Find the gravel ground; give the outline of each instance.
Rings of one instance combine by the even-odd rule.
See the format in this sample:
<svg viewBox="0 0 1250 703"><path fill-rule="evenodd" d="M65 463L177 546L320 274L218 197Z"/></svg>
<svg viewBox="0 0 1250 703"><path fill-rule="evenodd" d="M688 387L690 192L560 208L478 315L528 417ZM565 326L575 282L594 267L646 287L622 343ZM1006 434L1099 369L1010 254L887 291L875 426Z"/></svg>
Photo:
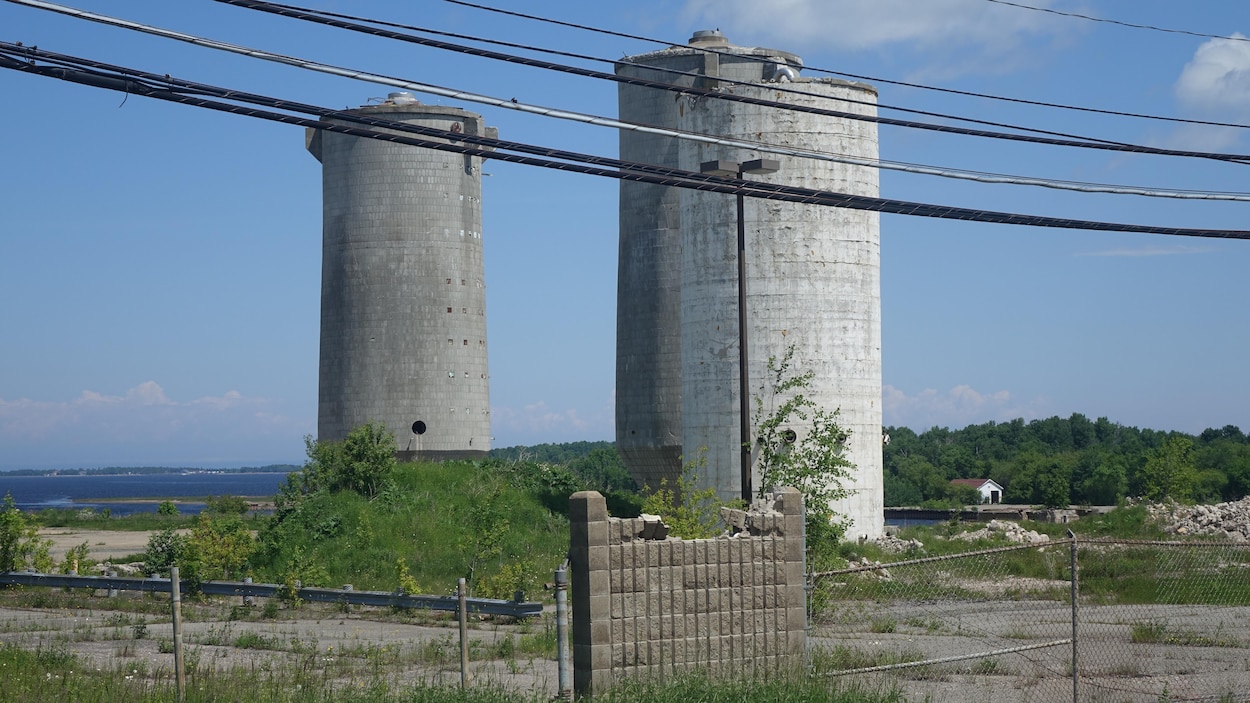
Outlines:
<svg viewBox="0 0 1250 703"><path fill-rule="evenodd" d="M379 675L393 681L422 681L455 685L460 680L458 631L453 621L433 618L426 625L368 619L368 614L327 612L307 604L300 610L308 615L290 619L228 622L184 621L182 629L186 660L196 667L221 670L240 666L262 670L286 668L323 669L343 685L376 679ZM174 668L170 617L106 610L103 597L100 608L63 610L0 607L0 641L33 649L64 646L98 670L134 675ZM470 631L470 675L474 682L493 682L510 689L556 693L557 681L556 661L521 653L501 656L497 643L503 638L517 639L522 631L543 631L544 624L519 625L488 622L473 622Z"/></svg>
<svg viewBox="0 0 1250 703"><path fill-rule="evenodd" d="M813 628L812 646L855 651L874 663L903 658L911 660L969 656L959 661L854 676L860 681L901 687L909 700L1010 703L1072 700L1071 606L1055 601L944 602L846 603L834 614L836 621ZM1143 703L1190 700L1250 701L1250 607L1158 605L1083 605L1079 611L1078 660L1080 700ZM1022 652L994 654L1000 650L1057 643ZM1134 633L1147 636L1154 641L1134 641Z"/></svg>

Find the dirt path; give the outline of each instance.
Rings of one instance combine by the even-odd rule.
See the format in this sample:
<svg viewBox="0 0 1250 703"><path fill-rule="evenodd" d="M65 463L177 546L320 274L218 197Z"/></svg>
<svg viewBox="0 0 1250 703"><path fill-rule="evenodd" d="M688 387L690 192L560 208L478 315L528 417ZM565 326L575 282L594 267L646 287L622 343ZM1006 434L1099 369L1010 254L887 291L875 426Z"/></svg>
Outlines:
<svg viewBox="0 0 1250 703"><path fill-rule="evenodd" d="M143 552L150 538L156 531L124 531L92 530L58 527L39 529L39 536L52 541L51 555L58 562L63 561L67 550L87 542L90 558L99 561L122 559Z"/></svg>

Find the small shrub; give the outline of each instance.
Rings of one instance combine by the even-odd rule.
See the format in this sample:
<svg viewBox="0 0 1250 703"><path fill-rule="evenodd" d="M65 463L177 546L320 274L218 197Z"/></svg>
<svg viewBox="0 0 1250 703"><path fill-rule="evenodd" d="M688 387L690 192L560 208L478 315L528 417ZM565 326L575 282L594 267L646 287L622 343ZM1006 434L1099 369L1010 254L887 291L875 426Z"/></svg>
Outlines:
<svg viewBox="0 0 1250 703"><path fill-rule="evenodd" d="M873 618L870 625L870 631L874 633L894 633L897 628L897 623L895 619L889 616L885 617Z"/></svg>
<svg viewBox="0 0 1250 703"><path fill-rule="evenodd" d="M45 573L52 570L53 564L50 554L51 541L38 537L38 527L28 522L25 515L18 509L10 494L6 494L0 505L0 572L23 570L29 568Z"/></svg>
<svg viewBox="0 0 1250 703"><path fill-rule="evenodd" d="M714 487L699 489L706 463L705 448L700 448L696 458L683 464L683 471L675 487L662 480L659 488L649 494L643 502L642 513L660 515L671 530L669 535L683 539L702 539L714 537L725 530L719 513L722 507L742 508L742 500L726 502L720 499Z"/></svg>
<svg viewBox="0 0 1250 703"><path fill-rule="evenodd" d="M223 496L209 496L206 500L206 504L205 511L212 515L225 516L233 515L238 516L246 514L249 510L249 505L246 499L238 496L227 495Z"/></svg>
<svg viewBox="0 0 1250 703"><path fill-rule="evenodd" d="M187 538L180 534L173 528L168 528L151 536L142 557L146 574L168 575L170 567L183 564L187 561L190 554Z"/></svg>
<svg viewBox="0 0 1250 703"><path fill-rule="evenodd" d="M410 595L423 593L420 585L411 573L407 563L403 556L396 559L398 588L402 593Z"/></svg>
<svg viewBox="0 0 1250 703"><path fill-rule="evenodd" d="M1150 644L1164 641L1167 635L1167 628L1165 624L1153 621L1145 623L1133 623L1131 627L1131 642L1136 643L1146 643Z"/></svg>
<svg viewBox="0 0 1250 703"><path fill-rule="evenodd" d="M96 562L89 557L89 546L87 542L84 542L67 550L65 557L57 571L64 574L75 573L82 574L89 571Z"/></svg>

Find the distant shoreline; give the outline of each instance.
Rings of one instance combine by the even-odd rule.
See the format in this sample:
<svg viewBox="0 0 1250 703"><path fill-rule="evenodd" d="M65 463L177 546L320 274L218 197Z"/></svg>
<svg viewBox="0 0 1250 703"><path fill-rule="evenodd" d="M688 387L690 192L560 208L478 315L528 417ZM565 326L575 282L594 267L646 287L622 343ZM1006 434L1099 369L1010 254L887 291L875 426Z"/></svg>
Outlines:
<svg viewBox="0 0 1250 703"><path fill-rule="evenodd" d="M208 499L219 496L168 496L166 497L137 497L115 498L101 498L83 497L70 499L72 503L111 504L157 504L167 501L177 504L182 503L206 503ZM239 498L247 502L251 505L273 505L273 496L232 496L234 498Z"/></svg>
<svg viewBox="0 0 1250 703"><path fill-rule="evenodd" d="M303 466L292 464L274 464L257 467L225 468L195 467L115 467L64 469L16 469L0 470L0 478L7 476L15 476L28 477L32 476L47 477L69 476L73 477L92 476L153 475L185 474L190 475L216 475L265 474L288 473L301 470Z"/></svg>

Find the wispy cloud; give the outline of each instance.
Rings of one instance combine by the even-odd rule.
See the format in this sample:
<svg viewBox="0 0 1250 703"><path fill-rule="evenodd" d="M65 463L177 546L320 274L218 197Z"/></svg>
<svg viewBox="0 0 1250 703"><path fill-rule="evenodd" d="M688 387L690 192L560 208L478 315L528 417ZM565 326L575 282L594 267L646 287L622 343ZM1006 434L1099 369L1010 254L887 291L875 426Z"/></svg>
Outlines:
<svg viewBox="0 0 1250 703"><path fill-rule="evenodd" d="M1165 246L1147 245L1139 247L1114 249L1110 250L1077 253L1075 256L1090 257L1147 257L1170 256L1210 253L1212 249L1204 247L1180 246Z"/></svg>
<svg viewBox="0 0 1250 703"><path fill-rule="evenodd" d="M269 399L245 396L234 389L221 395L184 400L173 399L156 381L146 381L117 396L84 389L78 397L66 401L0 398L0 447L5 455L3 466L76 464L89 465L117 462L147 463L154 460L192 462L245 455L268 443L274 447L270 456L299 455L299 438L312 430L310 419L288 417Z"/></svg>
<svg viewBox="0 0 1250 703"><path fill-rule="evenodd" d="M1199 46L1191 59L1183 68L1174 86L1174 93L1183 113L1208 120L1241 122L1250 119L1250 42L1243 41L1246 36L1235 32L1230 39L1211 39ZM1209 151L1225 150L1237 144L1242 138L1242 130L1229 127L1197 125L1185 125L1176 129L1168 138L1167 145L1179 148Z"/></svg>
<svg viewBox="0 0 1250 703"><path fill-rule="evenodd" d="M543 400L525 405L520 409L502 406L492 406L492 434L496 436L491 446L501 447L522 444L534 444L552 442L612 440L615 434L614 417L614 397L598 408L584 409L573 408L553 409Z"/></svg>
<svg viewBox="0 0 1250 703"><path fill-rule="evenodd" d="M1017 418L1033 419L1043 415L1046 402L1042 397L1023 402L1016 399L1006 390L985 393L978 391L967 385L959 385L945 392L927 388L913 395L886 384L883 388L883 421L886 425L905 426L921 430L936 426L959 427L991 421L1005 421Z"/></svg>
<svg viewBox="0 0 1250 703"><path fill-rule="evenodd" d="M778 0L769 3L756 0L686 0L686 17L724 30L732 40L770 41L782 49L804 49L869 50L902 46L908 49L951 56L953 47L980 55L1006 56L1031 52L1020 45L1026 36L1058 36L1062 30L1073 31L1072 25L1050 15L974 0ZM976 68L979 72L1001 69L1001 65L981 64ZM1037 0L1040 7L1054 4L1048 0Z"/></svg>

